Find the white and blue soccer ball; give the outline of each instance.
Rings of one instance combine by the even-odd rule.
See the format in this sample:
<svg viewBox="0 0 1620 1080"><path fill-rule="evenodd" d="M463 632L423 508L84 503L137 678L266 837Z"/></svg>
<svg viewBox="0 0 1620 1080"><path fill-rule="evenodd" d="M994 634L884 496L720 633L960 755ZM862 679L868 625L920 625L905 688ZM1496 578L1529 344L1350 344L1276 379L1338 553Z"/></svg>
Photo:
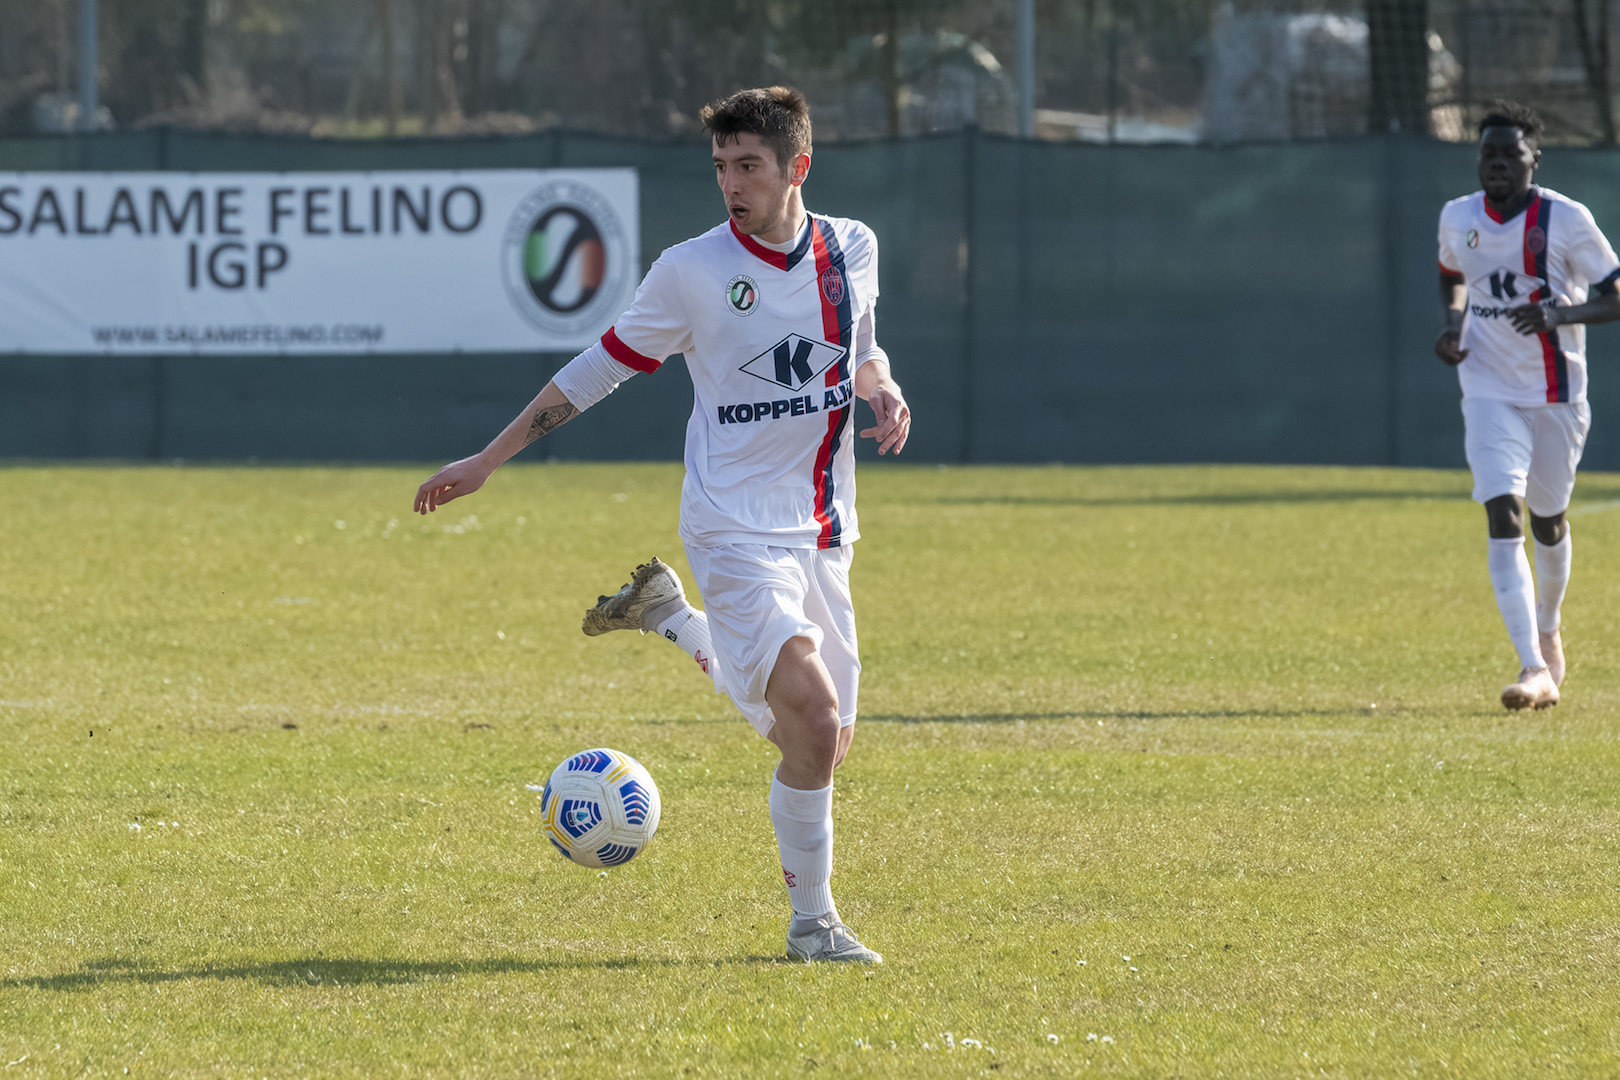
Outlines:
<svg viewBox="0 0 1620 1080"><path fill-rule="evenodd" d="M581 865L598 869L623 865L638 854L655 835L662 809L658 789L648 771L636 760L617 750L598 748L576 753L558 765L545 785L541 796L543 825L547 838L564 856Z"/></svg>

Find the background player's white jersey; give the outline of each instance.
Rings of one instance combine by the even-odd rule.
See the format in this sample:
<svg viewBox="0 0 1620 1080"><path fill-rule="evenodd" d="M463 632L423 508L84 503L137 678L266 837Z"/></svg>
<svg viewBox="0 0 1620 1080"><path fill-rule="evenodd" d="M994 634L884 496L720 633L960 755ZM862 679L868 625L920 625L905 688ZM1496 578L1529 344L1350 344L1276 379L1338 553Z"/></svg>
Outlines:
<svg viewBox="0 0 1620 1080"><path fill-rule="evenodd" d="M1507 313L1513 308L1556 298L1561 305L1585 303L1589 290L1614 291L1620 263L1586 207L1554 191L1534 186L1527 209L1505 222L1488 206L1483 191L1452 200L1442 208L1439 225L1439 261L1442 269L1466 279L1468 306L1459 344L1470 353L1457 369L1464 397L1495 399L1523 405L1553 402L1578 402L1586 400L1585 332L1580 324L1559 326L1547 333L1527 336L1516 332Z"/></svg>
<svg viewBox="0 0 1620 1080"><path fill-rule="evenodd" d="M616 361L638 371L654 371L668 354L683 353L695 391L694 409L687 428L680 533L684 540L704 544L764 543L785 547L835 547L856 540L853 428L853 370L866 360L884 357L870 337L877 294L877 243L870 229L859 221L811 215L793 250L778 252L737 231L730 221L664 252L647 273L630 307L601 340Z"/></svg>

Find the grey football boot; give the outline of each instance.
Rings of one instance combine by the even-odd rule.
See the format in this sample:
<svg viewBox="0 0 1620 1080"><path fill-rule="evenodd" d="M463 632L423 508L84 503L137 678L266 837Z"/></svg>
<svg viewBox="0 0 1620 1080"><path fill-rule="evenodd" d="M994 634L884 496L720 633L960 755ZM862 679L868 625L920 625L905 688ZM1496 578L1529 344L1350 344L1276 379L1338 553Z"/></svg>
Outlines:
<svg viewBox="0 0 1620 1080"><path fill-rule="evenodd" d="M863 945L847 927L835 916L825 916L819 919L802 924L795 920L787 935L786 946L788 957L809 963L826 961L867 963L874 964L883 962L882 955Z"/></svg>
<svg viewBox="0 0 1620 1080"><path fill-rule="evenodd" d="M1501 695L1502 705L1511 710L1521 710L1527 708L1541 710L1558 704L1560 699L1559 689L1550 674L1548 668L1543 666L1522 668L1518 681L1504 688Z"/></svg>
<svg viewBox="0 0 1620 1080"><path fill-rule="evenodd" d="M646 632L675 611L675 602L684 603L684 591L680 580L673 570L654 556L650 562L636 567L631 580L612 596L600 596L596 605L585 614L581 629L587 636L597 636L616 630L630 629Z"/></svg>

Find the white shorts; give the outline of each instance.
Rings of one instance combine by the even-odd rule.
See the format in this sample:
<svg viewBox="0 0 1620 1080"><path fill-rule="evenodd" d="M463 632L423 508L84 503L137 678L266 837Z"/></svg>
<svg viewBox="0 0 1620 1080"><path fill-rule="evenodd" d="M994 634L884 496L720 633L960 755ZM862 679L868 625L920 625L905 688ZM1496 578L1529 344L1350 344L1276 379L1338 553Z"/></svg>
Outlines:
<svg viewBox="0 0 1620 1080"><path fill-rule="evenodd" d="M1511 494L1523 498L1533 515L1549 518L1568 509L1577 468L1590 426L1590 408L1585 402L1532 405L1519 405L1491 399L1463 398L1462 409L1465 420L1465 452L1474 480L1473 498L1482 504L1493 498Z"/></svg>
<svg viewBox="0 0 1620 1080"><path fill-rule="evenodd" d="M822 550L752 545L687 546L685 551L707 615L720 684L760 734L768 736L775 719L765 699L766 686L783 645L798 636L814 642L831 676L837 696L841 725L848 726L855 722L860 667L848 573L854 552L851 545Z"/></svg>

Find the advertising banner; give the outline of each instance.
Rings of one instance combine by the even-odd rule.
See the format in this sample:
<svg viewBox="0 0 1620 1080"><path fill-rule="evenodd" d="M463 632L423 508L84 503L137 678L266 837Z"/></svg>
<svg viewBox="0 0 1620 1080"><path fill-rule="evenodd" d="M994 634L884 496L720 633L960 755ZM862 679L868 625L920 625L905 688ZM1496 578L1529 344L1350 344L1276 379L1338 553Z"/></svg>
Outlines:
<svg viewBox="0 0 1620 1080"><path fill-rule="evenodd" d="M319 173L22 173L0 174L0 353L237 354L573 351L595 341L630 303L640 275L637 177L634 169Z"/></svg>

